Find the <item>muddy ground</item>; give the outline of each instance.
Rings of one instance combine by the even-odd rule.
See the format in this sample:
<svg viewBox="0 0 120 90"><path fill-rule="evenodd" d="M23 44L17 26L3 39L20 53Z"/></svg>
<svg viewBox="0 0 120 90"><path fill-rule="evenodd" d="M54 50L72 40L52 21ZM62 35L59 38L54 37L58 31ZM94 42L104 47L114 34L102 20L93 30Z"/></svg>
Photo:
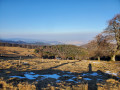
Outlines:
<svg viewBox="0 0 120 90"><path fill-rule="evenodd" d="M0 86L1 90L4 86L5 87L2 83L4 81L8 86L12 85L14 89L14 87L18 87L18 86L21 82L22 86L25 82L26 83L31 86L32 84L34 88L30 88L30 89L35 90L35 89L39 90L43 89L48 90L100 90L104 88L106 90L115 90L120 90L120 79L119 75L120 69L120 63L119 61L115 62L100 61L84 60L78 61L80 60L57 60L43 59L35 58L33 59L14 60L5 60L1 59L0 62L0 78L1 82Z"/></svg>

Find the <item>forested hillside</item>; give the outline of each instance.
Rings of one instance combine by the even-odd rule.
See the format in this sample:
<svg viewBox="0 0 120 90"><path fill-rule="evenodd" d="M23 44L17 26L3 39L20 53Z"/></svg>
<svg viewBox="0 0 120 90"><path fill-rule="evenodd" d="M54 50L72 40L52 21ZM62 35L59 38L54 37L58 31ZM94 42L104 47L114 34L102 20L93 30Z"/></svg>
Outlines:
<svg viewBox="0 0 120 90"><path fill-rule="evenodd" d="M88 53L87 50L84 49L84 48L72 45L54 45L50 46L40 46L40 47L35 49L35 53L38 54L36 55L42 58L47 58L52 59L56 58L57 59L71 59L69 60L76 59L80 59L78 60L83 59L87 59L88 57L87 58Z"/></svg>

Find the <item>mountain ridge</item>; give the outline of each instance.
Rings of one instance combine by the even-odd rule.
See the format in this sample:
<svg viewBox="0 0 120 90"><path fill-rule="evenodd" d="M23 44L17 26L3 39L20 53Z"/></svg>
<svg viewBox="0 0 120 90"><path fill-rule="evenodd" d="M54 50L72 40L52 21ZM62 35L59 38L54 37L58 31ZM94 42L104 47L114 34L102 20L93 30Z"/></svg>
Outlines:
<svg viewBox="0 0 120 90"><path fill-rule="evenodd" d="M28 39L24 39L16 38L13 38L9 39L0 39L0 42L8 43L19 44L24 44L37 45L59 45L63 44L63 43L56 41L48 41L40 40Z"/></svg>

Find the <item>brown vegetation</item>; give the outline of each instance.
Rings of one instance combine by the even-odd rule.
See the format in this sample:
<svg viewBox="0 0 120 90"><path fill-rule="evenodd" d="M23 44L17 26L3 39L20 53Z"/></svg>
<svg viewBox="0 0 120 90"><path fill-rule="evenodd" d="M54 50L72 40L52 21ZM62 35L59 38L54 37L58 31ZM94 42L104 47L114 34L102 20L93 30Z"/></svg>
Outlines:
<svg viewBox="0 0 120 90"><path fill-rule="evenodd" d="M81 60L83 61L75 60L67 60L43 59L36 58L32 59L27 59L21 60L21 61L20 65L18 60L1 60L0 65L0 76L1 80L0 85L5 88L8 89L12 88L12 90L22 90L20 89L27 90L36 90L34 89L41 90L59 90L63 89L68 90L74 89L72 90L92 90L94 87L94 90L96 90L95 88L99 89L97 90L103 90L101 89L109 90L106 88L113 88L111 89L116 90L120 87L119 84L120 86L119 80L115 77L117 76L105 75L106 71L110 71L113 73L118 73L120 69L120 62L111 62L103 61L99 61ZM32 80L26 79L21 79L13 77L10 78L10 76L24 76L24 74L23 73L27 72L33 72L40 75L53 74L58 74L62 77L58 79L62 81L57 83L55 79L49 78L47 78L41 81L42 77L41 76L36 79ZM101 82L97 82L96 80L97 76L91 77L93 76L87 76L92 79L94 80L90 81L87 82L82 79L87 77L86 76L82 76L82 74L90 73L89 70L89 64L91 64L91 71L94 72L100 73L100 75L103 75L105 80L104 80ZM73 74L75 77L74 81L83 80L82 82L76 83L69 81L64 81L70 79ZM67 74L70 76L63 76ZM91 83L91 82L95 82L96 83ZM109 79L113 79L112 81ZM70 72L72 73L67 73ZM107 82L109 81L110 83ZM96 86L97 84L97 88ZM116 87L117 89L115 89Z"/></svg>

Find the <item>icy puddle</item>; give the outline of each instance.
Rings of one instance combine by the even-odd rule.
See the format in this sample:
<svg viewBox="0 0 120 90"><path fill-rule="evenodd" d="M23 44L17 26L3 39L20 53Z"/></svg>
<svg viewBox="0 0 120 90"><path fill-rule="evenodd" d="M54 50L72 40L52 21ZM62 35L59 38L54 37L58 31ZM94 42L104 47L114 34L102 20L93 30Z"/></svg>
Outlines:
<svg viewBox="0 0 120 90"><path fill-rule="evenodd" d="M25 78L30 79L30 80L35 79L41 75L38 74L34 75L29 73L25 73L27 74L24 74Z"/></svg>
<svg viewBox="0 0 120 90"><path fill-rule="evenodd" d="M93 79L87 78L83 78L83 79L88 81Z"/></svg>
<svg viewBox="0 0 120 90"><path fill-rule="evenodd" d="M70 77L69 78L64 80L64 81L69 81L69 82L77 82L74 80L76 78L75 75L71 75L71 72L65 72L65 73L63 72L64 74L63 75L60 75L60 73L59 74L44 74L45 75L35 74L34 72L25 72L23 76L9 76L13 78L13 77L20 78L20 79L29 79L29 80L35 80L35 79L38 79L37 81L43 80L48 78L53 78L53 79L56 79L56 82L60 82L63 81L63 80L58 79L61 78L61 77L64 78L64 77ZM40 78L39 77L40 77ZM39 79L38 78L39 78Z"/></svg>
<svg viewBox="0 0 120 90"><path fill-rule="evenodd" d="M27 71L24 75L24 77L20 76L11 76L9 77L14 77L22 79L25 78L32 80L35 79L41 75L37 74L36 74L32 72L28 73Z"/></svg>
<svg viewBox="0 0 120 90"><path fill-rule="evenodd" d="M9 77L14 77L22 79L26 79L39 81L44 80L50 78L52 78L56 80L54 81L58 83L62 81L71 82L78 83L82 81L83 80L87 81L91 81L94 80L100 82L98 81L103 81L105 78L105 76L99 73L95 72L89 73L90 72L84 73L79 74L79 76L74 74L75 73L69 72L64 72L56 74L43 74L45 75L36 74L33 72L26 72L22 75L24 76L11 76ZM106 71L107 74L118 75L115 73L111 73L110 71Z"/></svg>
<svg viewBox="0 0 120 90"><path fill-rule="evenodd" d="M44 75L36 74L33 72L24 72L26 73L22 76L11 76L9 77L14 77L22 79L26 79L25 78L30 80L34 80L38 78L39 77L41 78L38 80L43 80L47 78L51 78L56 79L56 82L66 81L75 82L76 83L80 81L81 80L75 80L77 77L76 76L71 74L71 72L67 72L62 75L54 74L46 74ZM87 76L98 76L99 74L95 72L91 73L84 73L80 76L84 76L82 77ZM89 81L93 79L86 77L85 78L81 78L81 79ZM60 78L63 78L61 81ZM67 79L65 78L68 77Z"/></svg>
<svg viewBox="0 0 120 90"><path fill-rule="evenodd" d="M47 75L39 75L44 77L41 79L51 78L58 79L60 76L56 74L50 74L52 75L49 74Z"/></svg>
<svg viewBox="0 0 120 90"><path fill-rule="evenodd" d="M15 78L14 77L22 79L26 77L18 76L10 76L11 78Z"/></svg>
<svg viewBox="0 0 120 90"><path fill-rule="evenodd" d="M96 72L92 72L94 73L83 73L82 76L96 76L100 75Z"/></svg>
<svg viewBox="0 0 120 90"><path fill-rule="evenodd" d="M51 78L58 79L60 76L56 74L52 74L42 75L36 74L32 72L28 73L27 71L24 75L24 77L20 76L9 76L12 77L20 78L21 79L26 78L30 80L33 80L39 77L40 75L42 78L42 80L47 78Z"/></svg>

